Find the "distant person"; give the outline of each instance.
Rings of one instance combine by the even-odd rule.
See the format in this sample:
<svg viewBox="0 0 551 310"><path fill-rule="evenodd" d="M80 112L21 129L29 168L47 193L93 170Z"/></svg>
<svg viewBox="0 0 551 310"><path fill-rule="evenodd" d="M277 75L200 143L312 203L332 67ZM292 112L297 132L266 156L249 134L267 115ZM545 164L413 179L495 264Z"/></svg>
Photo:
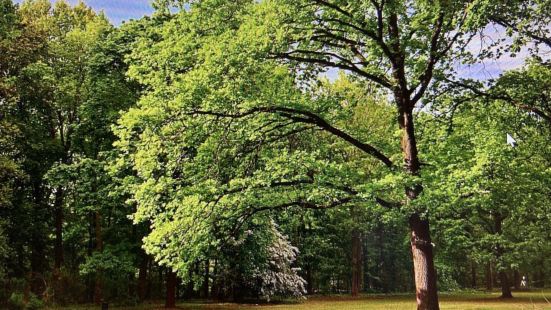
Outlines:
<svg viewBox="0 0 551 310"><path fill-rule="evenodd" d="M522 276L522 279L520 285L522 288L526 288L527 286L527 281L526 276Z"/></svg>

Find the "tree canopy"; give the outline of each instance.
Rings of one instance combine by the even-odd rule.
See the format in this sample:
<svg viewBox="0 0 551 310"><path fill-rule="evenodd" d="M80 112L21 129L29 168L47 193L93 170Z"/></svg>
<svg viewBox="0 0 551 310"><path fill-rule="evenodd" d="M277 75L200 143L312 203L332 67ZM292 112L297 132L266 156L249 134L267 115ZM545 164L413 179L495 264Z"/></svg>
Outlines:
<svg viewBox="0 0 551 310"><path fill-rule="evenodd" d="M127 303L166 296L166 307L174 307L175 297L243 300L251 298L298 298L308 294L332 292L416 292L417 309L439 309L438 290L501 286L502 297L512 297L511 287L520 288L521 277L528 275L531 285L544 286L551 269L549 235L551 196L551 146L550 65L545 53L549 46L549 1L422 1L378 0L154 1L155 14L114 27L105 16L81 2L73 6L64 1L29 0L17 5L10 0L0 0L0 273L3 279L0 305L31 308L46 303L104 302L110 300ZM497 79L484 80L462 77L460 68L527 54L524 66L502 72ZM493 29L507 37L485 45L484 37Z"/></svg>

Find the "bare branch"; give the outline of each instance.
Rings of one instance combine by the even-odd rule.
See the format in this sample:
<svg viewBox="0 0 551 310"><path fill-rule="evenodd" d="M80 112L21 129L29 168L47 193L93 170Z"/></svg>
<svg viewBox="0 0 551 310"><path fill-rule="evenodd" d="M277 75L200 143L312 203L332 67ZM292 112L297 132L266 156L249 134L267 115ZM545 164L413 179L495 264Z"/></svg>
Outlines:
<svg viewBox="0 0 551 310"><path fill-rule="evenodd" d="M393 84L384 77L378 76L367 72L359 68L348 60L341 56L340 55L338 59L345 62L337 62L330 60L317 58L297 56L293 55L298 52L296 51L285 53L280 53L276 55L277 57L300 62L316 64L321 65L325 67L338 68L352 72L356 73L361 76L366 78L388 89L393 89ZM330 56L329 54L324 52L308 51L302 51L311 54ZM336 54L330 53L334 55Z"/></svg>

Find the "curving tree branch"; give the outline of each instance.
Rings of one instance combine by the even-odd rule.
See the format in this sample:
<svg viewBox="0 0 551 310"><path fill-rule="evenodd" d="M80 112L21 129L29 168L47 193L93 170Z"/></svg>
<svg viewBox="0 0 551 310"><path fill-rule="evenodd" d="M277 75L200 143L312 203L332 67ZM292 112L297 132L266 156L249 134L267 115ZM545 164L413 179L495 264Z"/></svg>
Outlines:
<svg viewBox="0 0 551 310"><path fill-rule="evenodd" d="M226 118L242 118L259 113L274 113L294 121L297 122L310 124L314 125L327 132L351 144L366 153L376 158L388 167L393 167L392 161L380 151L371 145L360 141L347 133L331 125L324 119L313 112L300 110L286 107L277 107L261 107L253 108L243 112L231 114L232 113L211 111L197 110L185 113L189 115L207 115Z"/></svg>

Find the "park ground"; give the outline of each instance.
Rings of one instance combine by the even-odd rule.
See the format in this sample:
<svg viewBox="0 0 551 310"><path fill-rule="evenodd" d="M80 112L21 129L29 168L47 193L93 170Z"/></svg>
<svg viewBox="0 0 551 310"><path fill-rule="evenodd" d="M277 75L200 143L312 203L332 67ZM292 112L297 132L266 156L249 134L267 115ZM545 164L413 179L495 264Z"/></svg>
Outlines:
<svg viewBox="0 0 551 310"><path fill-rule="evenodd" d="M190 302L178 304L177 310L199 310L203 309L216 310L244 309L281 310L365 310L386 309L399 310L416 309L414 295L375 295L367 294L357 298L339 295L331 296L315 296L301 302L257 305L253 304L213 303ZM440 294L441 310L481 310L514 309L551 310L551 290L526 292L514 292L515 298L511 299L499 299L499 293L469 292L445 293ZM133 307L109 307L109 309L126 310L163 310L162 303L152 303ZM96 306L49 307L48 310L60 309L91 310L100 308Z"/></svg>

